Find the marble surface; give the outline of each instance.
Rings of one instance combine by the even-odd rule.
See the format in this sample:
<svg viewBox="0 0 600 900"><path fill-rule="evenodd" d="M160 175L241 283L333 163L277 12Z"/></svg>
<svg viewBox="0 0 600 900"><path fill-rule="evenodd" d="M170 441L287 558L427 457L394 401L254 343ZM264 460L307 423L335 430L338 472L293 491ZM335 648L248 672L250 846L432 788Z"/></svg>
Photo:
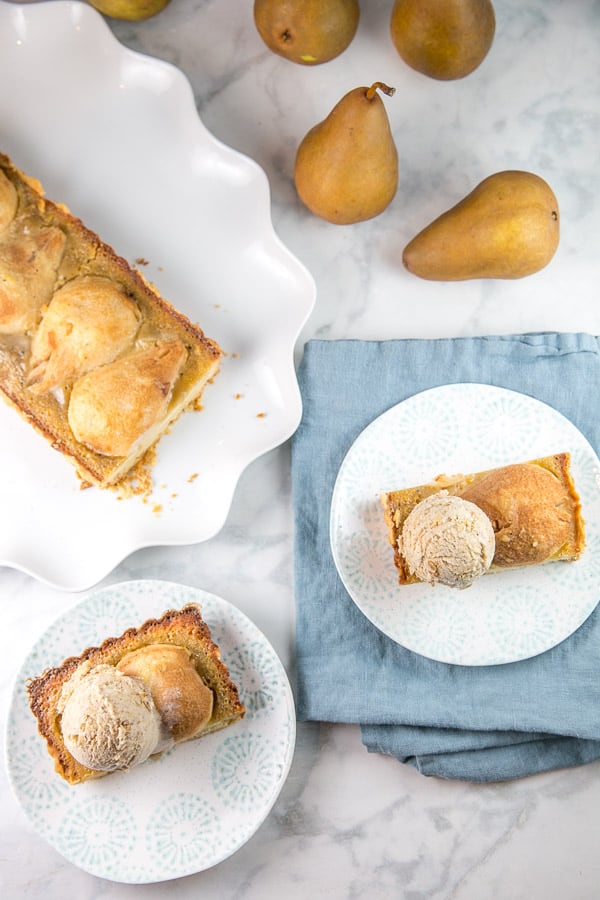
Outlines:
<svg viewBox="0 0 600 900"><path fill-rule="evenodd" d="M173 0L159 16L139 24L109 21L122 44L177 64L191 81L202 120L219 139L256 160L266 171L272 191L272 218L280 238L312 272L318 288L317 304L298 341L298 358L307 339L453 336L557 329L600 333L598 236L600 232L600 56L600 4L595 0L497 0L497 35L488 59L463 82L436 83L405 67L387 36L391 0L364 0L359 30L351 47L337 60L312 68L298 67L268 52L254 28L251 0ZM511 900L563 897L575 900L597 897L600 869L596 837L600 821L600 763L511 782L481 786L424 778L411 768L363 750L357 727L299 722L295 756L287 782L269 817L249 842L232 857L209 871L166 884L126 886L95 878L71 866L39 837L16 804L4 772L0 777L0 891L5 898L209 898L366 898L388 897ZM102 584L134 578L159 578L203 587L237 604L268 637L294 679L294 615L290 454L288 443L256 460L241 477L227 522L218 535L200 546L141 550L124 561ZM422 282L401 269L401 250L409 238L487 175L508 167L536 170L554 187L562 211L562 235L559 249L549 268L520 282L476 281L452 284ZM377 219L356 226L336 227L312 217L297 200L292 177L295 148L304 134L348 89L377 80L396 86L396 94L386 102L400 156L400 188L390 208ZM81 598L43 585L14 570L1 569L0 580L3 626L0 632L0 707L4 726L14 676L26 652L52 620Z"/></svg>

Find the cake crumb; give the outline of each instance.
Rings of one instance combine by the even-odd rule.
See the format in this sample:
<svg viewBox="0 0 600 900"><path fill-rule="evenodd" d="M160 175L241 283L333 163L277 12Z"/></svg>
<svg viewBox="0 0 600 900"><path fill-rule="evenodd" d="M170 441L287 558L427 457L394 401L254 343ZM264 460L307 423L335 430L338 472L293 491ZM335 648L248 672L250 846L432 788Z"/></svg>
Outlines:
<svg viewBox="0 0 600 900"><path fill-rule="evenodd" d="M145 266L149 265L149 261L143 257L139 257L135 259L135 264L137 265L141 265Z"/></svg>
<svg viewBox="0 0 600 900"><path fill-rule="evenodd" d="M144 499L150 495L153 489L152 470L156 463L157 455L156 445L152 445L130 471L125 479L113 486L112 489L116 491L120 499L125 499L134 496L142 496Z"/></svg>
<svg viewBox="0 0 600 900"><path fill-rule="evenodd" d="M193 483L198 477L199 473L196 472L196 473L191 474L188 479L187 478L188 483Z"/></svg>
<svg viewBox="0 0 600 900"><path fill-rule="evenodd" d="M256 417L259 418L265 418L267 414L264 412L259 412Z"/></svg>

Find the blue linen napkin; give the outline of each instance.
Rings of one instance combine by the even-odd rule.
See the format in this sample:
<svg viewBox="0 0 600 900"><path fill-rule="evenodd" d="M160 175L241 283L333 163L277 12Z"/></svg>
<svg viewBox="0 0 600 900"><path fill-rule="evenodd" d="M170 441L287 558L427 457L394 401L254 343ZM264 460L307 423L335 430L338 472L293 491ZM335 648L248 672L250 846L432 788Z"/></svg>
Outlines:
<svg viewBox="0 0 600 900"><path fill-rule="evenodd" d="M368 424L386 410L415 393L448 383L478 382L520 391L553 406L578 427L597 452L600 448L600 345L598 337L580 333L538 333L453 339L368 341L308 341L298 373L303 402L303 418L292 442L292 480L294 511L297 671L297 710L299 719L360 724L363 742L369 751L389 754L429 775L473 781L498 781L600 759L600 611L598 607L573 635L554 648L527 660L502 665L470 667L436 662L401 647L373 626L349 597L336 571L329 544L330 502L339 467L355 439Z"/></svg>

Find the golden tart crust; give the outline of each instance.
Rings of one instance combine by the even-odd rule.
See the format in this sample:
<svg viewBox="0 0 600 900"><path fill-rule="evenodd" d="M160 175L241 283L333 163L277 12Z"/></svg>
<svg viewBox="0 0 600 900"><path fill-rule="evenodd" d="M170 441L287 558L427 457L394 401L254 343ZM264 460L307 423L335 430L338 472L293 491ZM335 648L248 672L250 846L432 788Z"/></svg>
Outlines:
<svg viewBox="0 0 600 900"><path fill-rule="evenodd" d="M47 200L39 183L18 170L6 155L0 154L0 391L6 400L58 450L75 465L83 481L103 487L122 481L146 451L157 442L183 410L197 405L206 383L216 375L222 353L217 343L163 298L139 273L62 205ZM151 406L158 391L163 391L163 402L154 405L154 419L141 419L135 423L142 430L112 443L111 432L118 429L121 412L130 405L127 391L113 400L109 418L104 423L105 443L75 438L68 416L71 395L80 378L88 378L86 404L88 414L96 406L102 415L107 404L89 390L92 375L102 366L110 365L141 350L161 357L165 345L178 346L181 360L173 377L144 382ZM90 317L85 310L101 303L103 316ZM146 398L138 383L134 403L144 403Z"/></svg>
<svg viewBox="0 0 600 900"><path fill-rule="evenodd" d="M99 646L86 649L79 656L68 659L27 682L27 692L31 709L38 722L38 730L45 739L50 756L54 759L56 771L69 783L74 784L104 776L107 772L89 769L76 760L65 747L61 729L61 697L63 688L80 667L92 668L99 665L114 666L146 681L161 713L161 693L166 697L182 693L175 707L171 706L165 718L176 744L204 736L233 724L245 715L245 707L239 698L238 689L234 683L197 605L189 603L180 610L168 610L160 618L148 620L137 628L130 628L119 637L108 638ZM212 703L199 728L191 723L199 722L204 710L198 710L197 691L190 691L188 703L186 685L189 680L187 660L212 694ZM159 664L153 667L143 661L141 666L135 664L136 657L146 648L159 657ZM154 668L155 682L142 670Z"/></svg>
<svg viewBox="0 0 600 900"><path fill-rule="evenodd" d="M420 501L442 490L475 503L487 514L492 523L496 539L496 550L489 572L555 561L575 561L585 548L585 529L580 500L570 470L570 453L564 452L529 461L469 474L439 475L429 483L384 493L381 497L389 541L394 551L394 559L400 584L410 584L420 580L410 573L398 545L404 522L411 511Z"/></svg>

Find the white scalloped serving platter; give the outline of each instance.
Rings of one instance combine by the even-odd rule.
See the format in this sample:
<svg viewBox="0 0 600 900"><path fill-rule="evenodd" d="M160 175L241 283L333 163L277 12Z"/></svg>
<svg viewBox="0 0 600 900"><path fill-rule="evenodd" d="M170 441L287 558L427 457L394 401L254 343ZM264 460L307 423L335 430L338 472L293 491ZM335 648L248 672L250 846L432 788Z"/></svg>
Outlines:
<svg viewBox="0 0 600 900"><path fill-rule="evenodd" d="M190 83L176 67L122 47L97 11L83 3L63 1L18 6L0 2L0 147L20 168L41 181L49 198L61 201L129 261L146 260L142 272L167 298L221 345L226 354L218 377L205 391L203 411L185 414L160 442L152 498L119 501L112 491L80 490L73 468L9 408L0 402L0 561L61 589L83 590L97 583L130 553L141 547L197 543L215 535L225 522L239 476L252 460L284 442L296 430L302 412L293 356L296 340L315 303L314 279L276 236L270 216L270 192L266 175L256 163L213 138L198 116Z"/></svg>

